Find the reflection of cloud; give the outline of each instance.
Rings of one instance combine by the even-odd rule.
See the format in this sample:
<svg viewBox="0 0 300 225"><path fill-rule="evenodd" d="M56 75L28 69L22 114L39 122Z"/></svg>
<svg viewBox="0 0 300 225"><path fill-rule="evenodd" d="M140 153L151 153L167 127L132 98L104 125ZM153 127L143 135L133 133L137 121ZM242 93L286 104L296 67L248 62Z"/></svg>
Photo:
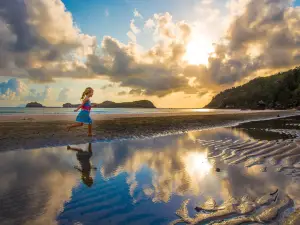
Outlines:
<svg viewBox="0 0 300 225"><path fill-rule="evenodd" d="M231 130L221 129L218 132L211 130L199 132L190 132L186 135L182 135L157 138L153 140L130 141L119 143L113 143L105 148L101 156L103 163L101 170L103 177L107 179L118 175L124 172L128 173L130 177L127 182L130 186L130 194L133 196L138 187L138 183L136 179L136 175L145 164L152 171L153 175L151 185L147 185L144 189L144 193L152 198L156 202L163 201L168 202L172 194L183 195L187 194L196 196L203 192L207 192L213 194L216 188L211 188L213 183L217 182L217 178L213 176L209 177L205 176L210 170L212 166L205 156L205 149L200 148L195 140L201 138L225 137L235 139L236 134L232 134Z"/></svg>
<svg viewBox="0 0 300 225"><path fill-rule="evenodd" d="M187 173L192 177L198 178L202 178L208 174L212 168L212 166L208 160L207 157L207 153L192 152L188 152L183 158L185 162Z"/></svg>
<svg viewBox="0 0 300 225"><path fill-rule="evenodd" d="M205 156L207 149L203 148L196 140L200 139L209 140L223 140L227 139L236 140L238 139L243 140L249 139L245 134L229 129L224 128L197 132L191 132L185 135L177 135L157 138L152 140L140 140L117 142L106 145L98 156L102 159L103 163L101 169L102 176L106 179L117 176L125 172L129 175L127 181L130 191L130 195L134 198L142 193L150 198L155 202L168 202L173 195L188 196L198 197L202 195L224 200L233 197L241 197L247 194L252 197L256 197L270 191L277 187L281 190L285 190L292 183L284 175L269 171L265 173L258 171L255 167L248 169L241 166L229 166L218 160L208 161ZM145 167L151 171L151 181L139 183L138 174ZM214 172L216 167L221 168L221 173ZM293 187L289 192L296 193Z"/></svg>
<svg viewBox="0 0 300 225"><path fill-rule="evenodd" d="M73 169L65 159L64 149L58 149L57 151L41 149L43 150L20 152L10 152L1 154L0 162L1 166L0 177L0 199L1 203L0 216L1 221L6 221L10 224L20 224L16 222L18 221L22 224L56 224L55 220L57 213L63 208L63 203L70 198L72 189L76 183L76 179L73 173Z"/></svg>

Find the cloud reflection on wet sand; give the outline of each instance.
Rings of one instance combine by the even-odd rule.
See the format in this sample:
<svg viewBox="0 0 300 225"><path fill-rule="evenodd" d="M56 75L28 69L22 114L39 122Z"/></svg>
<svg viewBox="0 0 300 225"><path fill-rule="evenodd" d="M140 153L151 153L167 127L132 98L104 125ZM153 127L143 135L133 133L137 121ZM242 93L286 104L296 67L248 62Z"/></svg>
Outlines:
<svg viewBox="0 0 300 225"><path fill-rule="evenodd" d="M72 189L77 183L73 169L67 160L66 153L62 147L61 149L38 150L22 152L21 151L2 154L0 158L1 171L0 182L1 183L0 190L0 216L1 224L26 224L24 225L57 224L55 220L57 213L63 209L63 203L70 199Z"/></svg>
<svg viewBox="0 0 300 225"><path fill-rule="evenodd" d="M101 151L101 157L103 161L101 172L104 178L108 179L116 176L124 172L128 173L131 178L129 184L131 187L131 195L138 186L138 181L135 180L136 174L145 166L152 171L152 181L144 189L144 193L150 196L154 202L168 202L173 193L180 196L187 195L200 196L198 195L203 194L220 198L219 193L224 197L221 198L227 198L231 195L242 195L245 190L243 187L248 187L248 192L258 192L261 194L267 189L272 189L272 183L276 186L281 184L286 185L286 177L274 172L262 173L259 168L246 168L235 166L228 166L221 161L211 160L207 160L205 156L209 150L194 141L198 139L235 139L238 137L246 140L250 137L240 132L233 132L224 128L216 131L197 132L170 138L166 137L151 140L135 141L123 143L113 143L105 147ZM223 168L221 173L215 172L216 165ZM269 182L262 187L261 182L265 181L266 178ZM259 186L261 190L257 190Z"/></svg>
<svg viewBox="0 0 300 225"><path fill-rule="evenodd" d="M235 133L226 129L219 129L218 132L213 130L202 132L191 132L185 135L174 136L157 138L153 140L131 141L121 143L112 143L101 150L101 156L98 157L102 159L101 175L107 179L117 176L124 172L128 173L131 178L130 184L132 194L139 184L135 179L135 174L139 172L144 165L151 170L153 174L152 178L152 182L149 186L144 188L144 193L149 194L154 202L168 202L173 193L182 196L186 194L197 196L202 193L207 192L212 194L221 191L212 189L217 186L218 179L215 175L207 176L213 168L213 161L207 161L206 153L208 149L202 148L193 140L207 137L220 139L221 137L234 138L240 137L240 133Z"/></svg>
<svg viewBox="0 0 300 225"><path fill-rule="evenodd" d="M246 166L241 163L237 163L242 157L255 151L262 151L274 142L254 141L243 131L221 128L176 135L146 139L118 141L107 143L93 143L93 152L92 163L98 167L94 185L91 189L78 185L80 176L73 167L77 161L74 153L67 151L66 147L19 152L3 153L0 159L1 173L0 199L4 206L0 211L0 219L7 224L11 224L23 221L27 224L39 224L43 222L50 224L62 223L68 220L73 222L92 223L99 220L106 221L114 217L120 223L130 219L138 221L145 211L155 219L160 220L161 213L170 220L170 213L174 216L175 210L170 211L170 207L181 207L179 202L172 206L168 205L174 198L181 201L190 198L193 204L202 205L205 201L213 199L219 205L233 198L240 199L256 199L277 189L292 199L295 207L299 207L299 182L270 166L265 170L265 165L256 161L252 162L245 158ZM279 142L278 147L293 151L294 143L287 147ZM237 151L240 155L234 155ZM76 147L87 147L84 145Z"/></svg>

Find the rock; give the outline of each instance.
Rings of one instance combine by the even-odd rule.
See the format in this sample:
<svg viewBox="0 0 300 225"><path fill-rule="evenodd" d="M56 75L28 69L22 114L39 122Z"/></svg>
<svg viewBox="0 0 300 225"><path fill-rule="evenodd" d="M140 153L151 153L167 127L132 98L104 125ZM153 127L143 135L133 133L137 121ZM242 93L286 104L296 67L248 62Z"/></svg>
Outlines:
<svg viewBox="0 0 300 225"><path fill-rule="evenodd" d="M76 104L74 105L70 103L65 103L64 105L63 103L63 108L76 108L81 104Z"/></svg>

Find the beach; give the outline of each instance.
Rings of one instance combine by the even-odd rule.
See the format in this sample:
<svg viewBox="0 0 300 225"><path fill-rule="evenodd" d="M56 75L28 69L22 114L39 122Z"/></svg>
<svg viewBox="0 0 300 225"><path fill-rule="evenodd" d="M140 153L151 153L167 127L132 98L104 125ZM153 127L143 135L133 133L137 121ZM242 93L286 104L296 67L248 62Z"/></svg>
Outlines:
<svg viewBox="0 0 300 225"><path fill-rule="evenodd" d="M229 111L227 112L203 112L199 113L195 112L167 113L120 114L112 114L108 115L96 114L92 116L93 120L93 137L87 137L87 130L86 126L81 127L67 132L66 127L75 121L76 115L6 115L0 116L0 134L1 138L0 147L1 151L17 150L55 146L61 146L71 144L80 144L90 142L105 141L109 141L117 139L141 138L165 135L176 133L180 133L193 130L199 130L225 126L233 126L243 122L278 118L297 115L299 111L293 110L288 110L284 111L241 111L233 113Z"/></svg>
<svg viewBox="0 0 300 225"><path fill-rule="evenodd" d="M38 121L34 122L18 120L14 122L1 123L7 126L11 125L19 136L9 133L9 138L16 137L14 141L8 142L13 150L0 152L0 184L0 217L2 225L21 224L47 224L51 225L66 224L128 224L132 225L147 224L151 225L164 224L261 224L261 221L268 224L281 224L298 225L300 220L300 167L299 116L285 117L281 114L279 118L273 114L264 115L260 113L248 115L193 115L189 116L114 118L94 122L98 125L95 130L99 137L108 137L107 132L112 136L105 141L86 139L86 130L79 130L65 136L64 126L73 121L64 120ZM48 147L34 148L18 151L16 145L12 143L17 141L27 143L28 148L34 144L38 146L49 145ZM79 169L90 165L95 169L86 173ZM88 160L84 167L80 158L84 156ZM130 139L121 139L132 134L138 135ZM197 131L182 132L186 129L200 129ZM58 139L71 144L71 149ZM61 128L53 137L49 134ZM100 129L105 129L105 133L101 134ZM257 120L244 123L247 120ZM222 125L229 127L218 127Z"/></svg>
<svg viewBox="0 0 300 225"><path fill-rule="evenodd" d="M66 126L74 123L75 115L9 115L0 117L1 146L0 159L0 183L3 184L0 189L0 218L3 225L18 224L100 224L167 224L236 224L261 223L298 225L300 220L300 131L300 116L298 111L247 111L216 113L209 112L195 113L149 114L133 114L93 115L95 136L91 138L87 137L87 126L66 132Z"/></svg>

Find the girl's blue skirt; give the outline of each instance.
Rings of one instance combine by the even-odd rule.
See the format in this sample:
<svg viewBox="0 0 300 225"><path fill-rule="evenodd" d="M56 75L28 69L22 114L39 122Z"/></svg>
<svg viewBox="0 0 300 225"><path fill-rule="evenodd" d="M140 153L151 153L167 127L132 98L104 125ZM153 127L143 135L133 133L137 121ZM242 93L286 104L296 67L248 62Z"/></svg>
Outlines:
<svg viewBox="0 0 300 225"><path fill-rule="evenodd" d="M81 110L76 118L76 122L87 124L92 124L92 120L90 116L90 112L85 110Z"/></svg>

